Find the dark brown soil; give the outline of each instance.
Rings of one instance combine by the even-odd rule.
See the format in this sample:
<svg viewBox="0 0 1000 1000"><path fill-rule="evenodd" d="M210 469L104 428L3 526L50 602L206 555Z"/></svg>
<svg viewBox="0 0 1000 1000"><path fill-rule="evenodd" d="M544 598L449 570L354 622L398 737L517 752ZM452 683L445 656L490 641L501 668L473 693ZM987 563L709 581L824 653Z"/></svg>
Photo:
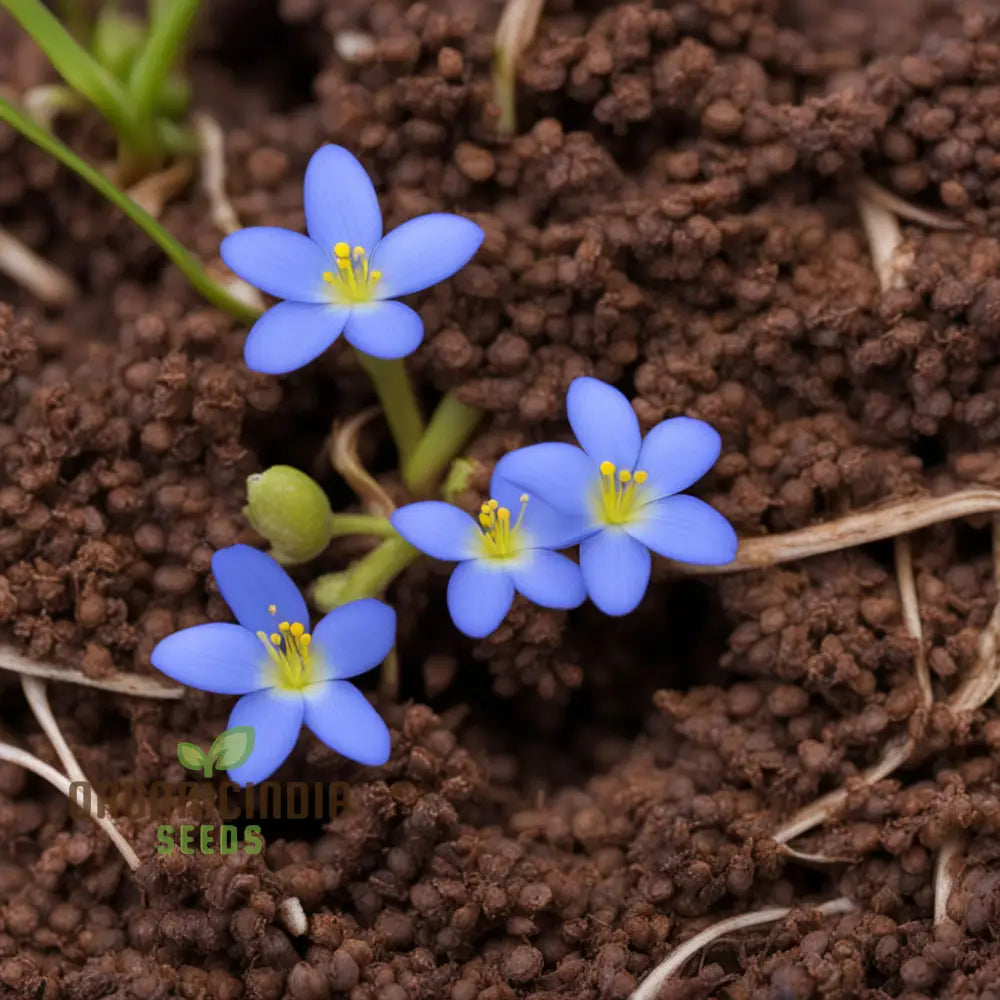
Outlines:
<svg viewBox="0 0 1000 1000"><path fill-rule="evenodd" d="M440 570L420 563L395 585L404 704L378 703L393 730L393 759L381 770L354 767L306 737L279 777L352 782L352 810L333 822L270 824L262 856L157 856L154 822L121 821L144 862L135 880L105 838L40 780L0 764L0 998L57 1000L338 1000L624 1000L659 959L710 922L764 906L803 906L785 922L720 942L662 991L663 998L757 1000L857 997L1000 998L1000 711L992 704L969 720L935 709L922 755L891 779L851 795L845 813L805 841L809 851L853 860L814 868L785 858L768 835L799 807L857 775L908 725L920 700L888 543L745 574L679 580L663 565L638 612L622 620L518 606L489 641L466 643L447 622ZM429 337L410 365L429 404L448 388L491 415L469 454L479 462L467 500L478 499L498 455L526 442L565 434L564 389L586 372L620 385L646 426L680 412L712 421L726 441L722 460L698 489L747 536L783 532L895 498L1000 483L1000 7L989 0L680 0L655 4L551 0L520 72L517 138L498 139L490 71L496 0L217 0L205 10L192 69L198 104L227 130L228 190L244 223L302 227L301 176L309 154L325 140L350 146L373 173L389 227L424 210L459 210L482 223L487 241L469 268L418 299ZM249 374L240 361L244 328L205 305L134 227L36 149L0 129L2 225L81 284L78 303L52 312L0 277L0 504L0 638L38 657L101 676L120 670L150 675L149 650L173 629L228 616L208 573L214 549L254 537L241 515L245 475L280 460L317 473L340 506L351 497L321 458L328 424L372 401L350 354L341 348L285 380ZM51 688L56 713L91 780L181 781L177 740L207 743L225 726L229 700L192 691L176 704L126 699L67 685ZM938 696L952 692L974 663L978 639L997 599L985 520L929 528L913 540L925 642ZM854 203L861 175L964 226L951 234L903 223L914 261L902 289L881 293ZM167 207L164 224L216 268L219 236L195 187ZM52 74L9 20L0 22L0 86L19 94ZM948 834L967 834L950 925L932 926L934 862ZM56 762L28 713L13 675L3 675L0 735ZM103 124L87 115L59 125L68 142L96 162L113 149ZM335 43L349 29L375 37L370 64L344 62ZM275 906L297 894L310 921L306 937L286 934ZM856 912L820 921L808 906L846 894ZM388 455L373 429L365 456L395 489ZM359 548L338 544L309 570L340 569Z"/></svg>

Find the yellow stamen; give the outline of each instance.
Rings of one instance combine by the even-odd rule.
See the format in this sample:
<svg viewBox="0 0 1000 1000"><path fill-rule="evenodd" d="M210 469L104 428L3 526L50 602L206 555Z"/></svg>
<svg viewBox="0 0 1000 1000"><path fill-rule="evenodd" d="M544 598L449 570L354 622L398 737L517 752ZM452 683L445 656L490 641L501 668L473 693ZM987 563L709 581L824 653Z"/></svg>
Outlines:
<svg viewBox="0 0 1000 1000"><path fill-rule="evenodd" d="M305 625L299 622L282 622L279 626L280 633L268 634L262 631L256 634L266 648L273 671L270 680L274 686L286 691L301 691L315 680L316 658L310 653L311 635L305 631Z"/></svg>
<svg viewBox="0 0 1000 1000"><path fill-rule="evenodd" d="M376 285L383 275L377 271L370 271L370 262L364 248L360 246L351 247L347 242L341 241L334 244L333 253L336 271L324 271L321 277L328 287L330 297L333 304L344 306L360 305L374 301Z"/></svg>
<svg viewBox="0 0 1000 1000"><path fill-rule="evenodd" d="M511 524L511 512L508 508L499 506L498 500L491 499L480 507L479 522L483 529L482 542L486 555L491 558L508 558L517 554L518 548L516 534L524 515L526 505L529 498L526 493L520 496L521 509L515 522Z"/></svg>
<svg viewBox="0 0 1000 1000"><path fill-rule="evenodd" d="M643 470L632 471L627 469L618 470L613 462L605 461L600 464L601 481L599 497L599 514L607 524L618 525L624 524L633 519L639 507L640 487L648 480L648 473Z"/></svg>
<svg viewBox="0 0 1000 1000"><path fill-rule="evenodd" d="M268 607L268 613L272 615L276 614L277 609L275 604L269 604Z"/></svg>

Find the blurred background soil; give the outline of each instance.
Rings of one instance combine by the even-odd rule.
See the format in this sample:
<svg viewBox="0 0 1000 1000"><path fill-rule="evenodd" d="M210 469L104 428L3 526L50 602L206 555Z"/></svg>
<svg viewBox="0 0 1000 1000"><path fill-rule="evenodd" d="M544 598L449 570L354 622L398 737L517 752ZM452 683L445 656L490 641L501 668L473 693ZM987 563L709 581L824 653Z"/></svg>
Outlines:
<svg viewBox="0 0 1000 1000"><path fill-rule="evenodd" d="M709 420L725 439L719 465L696 489L747 537L783 532L891 500L1000 481L1000 4L986 0L687 0L627 3L550 0L518 74L518 134L500 138L490 73L497 0L209 0L191 61L197 108L216 116L226 134L227 189L243 223L302 227L301 178L310 153L329 140L351 148L374 176L388 228L423 211L461 211L486 229L484 248L457 277L415 298L428 334L410 365L428 407L449 389L490 416L468 453L477 466L464 503L479 503L495 459L512 447L567 433L563 396L573 377L591 373L623 389L645 428L679 412ZM743 574L679 578L660 565L641 609L623 620L519 604L486 642L465 641L446 619L443 566L418 563L389 592L400 614L401 704L375 699L393 730L393 758L383 769L357 768L306 736L278 778L352 782L352 810L338 820L265 824L262 856L157 856L154 823L122 820L144 863L134 879L110 844L42 781L0 764L0 997L54 1000L340 1000L624 1000L663 955L711 922L740 912L850 896L855 912L821 921L807 912L716 945L661 994L674 999L805 1000L815 997L1000 998L1000 711L994 703L969 718L933 711L922 755L892 778L851 795L843 814L805 840L803 849L848 860L815 868L786 858L768 835L803 804L857 776L908 725L920 700L888 542ZM119 670L149 675L152 645L175 629L228 615L208 571L212 551L240 540L260 544L241 516L246 475L282 461L316 473L340 506L352 497L322 458L329 423L373 402L366 382L343 346L284 380L250 374L240 360L245 328L204 304L139 231L74 177L7 129L0 129L0 219L5 228L76 281L79 299L56 311L0 277L0 638L31 656L105 677ZM230 700L191 691L179 703L129 699L64 684L50 689L57 716L91 780L182 781L176 742L208 743L225 726ZM943 698L972 670L979 636L997 600L987 517L928 528L913 539L917 589L934 689ZM953 232L902 223L910 263L899 289L881 292L856 207L861 177L960 224ZM163 223L220 275L219 236L195 185L166 207ZM44 59L8 18L0 21L0 86L14 96L54 78ZM29 715L13 674L0 677L0 735L57 762ZM936 851L956 831L967 838L949 925L932 926ZM62 137L94 163L113 151L106 127L90 114L59 121ZM385 432L375 423L365 437L365 458L400 497ZM344 567L367 543L342 540L298 578ZM289 935L275 911L288 894L302 900L309 932Z"/></svg>

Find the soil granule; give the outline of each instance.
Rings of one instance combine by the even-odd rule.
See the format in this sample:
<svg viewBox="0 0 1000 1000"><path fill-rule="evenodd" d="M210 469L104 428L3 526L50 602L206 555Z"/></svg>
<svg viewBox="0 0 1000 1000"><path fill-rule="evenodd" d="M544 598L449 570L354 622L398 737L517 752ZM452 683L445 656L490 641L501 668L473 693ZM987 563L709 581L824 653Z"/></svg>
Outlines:
<svg viewBox="0 0 1000 1000"><path fill-rule="evenodd" d="M1000 998L1000 713L994 703L961 718L940 704L924 714L888 542L740 574L686 578L659 564L640 610L623 620L520 603L489 640L466 642L447 622L442 567L419 562L389 592L400 616L401 703L374 696L393 733L393 758L381 769L358 768L305 738L277 778L350 782L351 808L338 818L265 823L261 855L157 855L155 821L123 817L120 827L145 861L134 878L98 828L70 816L65 799L37 778L0 763L0 999L155 1000L623 1000L670 950L716 920L768 906L796 907L786 920L718 942L662 989L662 1000L809 1000L813 998ZM461 503L480 501L496 458L515 446L566 436L565 389L581 373L612 381L632 398L643 429L678 412L708 420L723 434L723 457L697 490L747 537L790 531L901 498L1000 484L1000 8L988 0L549 2L518 73L516 136L500 138L490 70L500 3L475 0L218 0L204 9L190 66L198 108L217 117L226 134L227 189L243 224L302 227L301 178L309 155L326 140L352 148L377 183L387 228L423 211L460 211L484 226L484 247L459 275L416 298L428 337L409 365L427 405L448 389L489 415L468 453L475 469ZM251 374L240 362L245 328L205 305L132 224L11 130L0 129L0 208L5 229L74 278L82 293L68 309L47 309L4 278L0 289L0 638L28 655L104 677L119 671L149 675L152 645L177 628L229 617L208 571L213 551L238 541L261 544L242 517L245 476L280 461L316 474L340 509L354 501L322 457L329 424L372 403L366 382L343 345L283 380ZM178 740L207 744L226 726L228 700L191 690L177 703L132 699L68 685L49 685L55 714L91 781L182 782ZM912 541L925 656L941 703L969 673L997 597L986 517L922 530ZM881 290L856 205L862 177L959 225L948 233L902 221L909 265L898 288ZM165 208L163 224L219 274L218 239L203 193L194 185ZM837 862L805 865L783 853L770 834L805 803L847 784L846 807L795 847ZM16 95L54 78L44 59L8 18L0 22L0 86ZM3 675L0 735L57 764L10 674ZM922 751L894 776L866 788L857 776L919 721ZM114 151L104 124L87 114L59 120L60 135L95 163ZM954 834L963 841L946 922L933 923L935 859ZM398 494L383 429L365 430L364 460ZM364 549L341 540L297 578L343 567ZM288 895L300 899L309 929L291 934L280 908ZM843 894L856 910L822 920L810 907ZM180 805L163 822L223 822Z"/></svg>

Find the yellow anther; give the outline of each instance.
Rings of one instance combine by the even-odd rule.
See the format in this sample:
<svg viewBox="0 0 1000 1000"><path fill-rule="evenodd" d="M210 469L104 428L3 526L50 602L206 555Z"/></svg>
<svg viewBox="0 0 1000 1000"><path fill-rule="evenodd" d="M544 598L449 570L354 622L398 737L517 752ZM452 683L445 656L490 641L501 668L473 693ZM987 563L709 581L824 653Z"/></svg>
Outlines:
<svg viewBox="0 0 1000 1000"><path fill-rule="evenodd" d="M324 271L322 275L323 282L330 284L335 281L335 275L330 271Z"/></svg>
<svg viewBox="0 0 1000 1000"><path fill-rule="evenodd" d="M276 646L281 646L281 636L276 633L272 633L270 636L270 642Z"/></svg>
<svg viewBox="0 0 1000 1000"><path fill-rule="evenodd" d="M489 528L492 523L492 519L489 513L484 511L479 516L479 521L481 525L485 528Z"/></svg>
<svg viewBox="0 0 1000 1000"><path fill-rule="evenodd" d="M275 604L268 604L268 613L272 615L276 614L277 609Z"/></svg>
<svg viewBox="0 0 1000 1000"><path fill-rule="evenodd" d="M488 502L490 509L495 511L500 506L497 500L491 498Z"/></svg>
<svg viewBox="0 0 1000 1000"><path fill-rule="evenodd" d="M502 507L498 509L497 514L498 518L503 521L509 521L510 517L510 513L509 509Z"/></svg>
<svg viewBox="0 0 1000 1000"><path fill-rule="evenodd" d="M309 646L312 638L310 634L306 633L301 638L301 644L305 647Z"/></svg>
<svg viewBox="0 0 1000 1000"><path fill-rule="evenodd" d="M519 500L522 504L526 504L529 500L529 495L526 493L520 495Z"/></svg>
<svg viewBox="0 0 1000 1000"><path fill-rule="evenodd" d="M282 621L279 625L279 630L283 633L288 631L291 627L289 621Z"/></svg>
<svg viewBox="0 0 1000 1000"><path fill-rule="evenodd" d="M629 469L618 469L610 460L600 463L601 482L598 495L600 514L605 522L614 525L622 525L632 520L639 508L640 485L648 479L647 472L639 470L634 473Z"/></svg>
<svg viewBox="0 0 1000 1000"><path fill-rule="evenodd" d="M372 283L379 281L382 277L382 272L376 270L371 271L369 276Z"/></svg>
<svg viewBox="0 0 1000 1000"><path fill-rule="evenodd" d="M358 260L365 258L365 251L363 247L356 245L353 249L353 259Z"/></svg>
<svg viewBox="0 0 1000 1000"><path fill-rule="evenodd" d="M296 622L291 625L291 634L297 638L302 636L304 634L305 630L304 626L298 622Z"/></svg>
<svg viewBox="0 0 1000 1000"><path fill-rule="evenodd" d="M348 243L342 241L335 244L334 249L334 255L338 258L350 258L350 247Z"/></svg>

